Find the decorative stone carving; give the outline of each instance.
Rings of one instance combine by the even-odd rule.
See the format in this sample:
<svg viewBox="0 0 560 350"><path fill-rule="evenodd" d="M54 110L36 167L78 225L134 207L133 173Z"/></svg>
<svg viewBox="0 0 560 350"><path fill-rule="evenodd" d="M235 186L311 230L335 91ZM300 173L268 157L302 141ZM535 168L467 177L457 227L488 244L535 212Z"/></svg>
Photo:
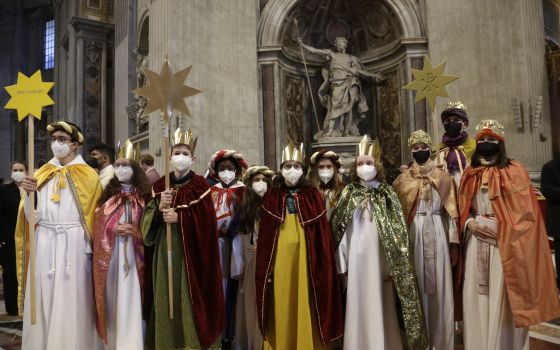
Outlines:
<svg viewBox="0 0 560 350"><path fill-rule="evenodd" d="M101 142L101 130L102 126L101 117L101 73L101 47L94 41L84 41L85 56L84 65L85 72L84 79L84 102L83 106L85 115L83 121L86 136L87 134L86 143L90 146Z"/></svg>
<svg viewBox="0 0 560 350"><path fill-rule="evenodd" d="M380 117L378 131L378 135L382 149L382 157L385 167L392 168L397 168L402 164L401 153L401 123L400 98L399 96L400 90L398 70L388 72L386 84L378 88L377 92L379 101L384 101L378 107L378 114Z"/></svg>
<svg viewBox="0 0 560 350"><path fill-rule="evenodd" d="M300 143L304 141L303 134L303 126L305 115L305 111L307 108L309 99L307 87L305 81L302 79L290 76L286 76L285 83L285 107L287 122L288 139L290 139L295 143Z"/></svg>

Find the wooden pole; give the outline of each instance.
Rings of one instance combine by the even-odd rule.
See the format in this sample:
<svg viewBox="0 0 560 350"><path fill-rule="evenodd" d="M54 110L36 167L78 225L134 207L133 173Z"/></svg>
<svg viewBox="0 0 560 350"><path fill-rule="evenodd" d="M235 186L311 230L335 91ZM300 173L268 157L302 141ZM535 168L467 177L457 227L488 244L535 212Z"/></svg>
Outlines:
<svg viewBox="0 0 560 350"><path fill-rule="evenodd" d="M172 232L170 223L166 223L167 254L168 280L168 289L169 311L169 319L173 320L173 311L174 307L173 300L173 279L172 256L172 239L171 232ZM162 112L161 116L163 124L163 140L162 144L164 161L164 167L165 187L166 191L170 189L169 160L169 118L166 119Z"/></svg>
<svg viewBox="0 0 560 350"><path fill-rule="evenodd" d="M30 275L30 288L31 310L31 323L32 325L36 324L36 283L35 268L36 248L35 225L35 193L31 192L29 195L29 200L31 215L28 219L29 225L30 255L29 263ZM28 115L28 164L27 168L30 175L33 175L34 171L34 118L32 115Z"/></svg>

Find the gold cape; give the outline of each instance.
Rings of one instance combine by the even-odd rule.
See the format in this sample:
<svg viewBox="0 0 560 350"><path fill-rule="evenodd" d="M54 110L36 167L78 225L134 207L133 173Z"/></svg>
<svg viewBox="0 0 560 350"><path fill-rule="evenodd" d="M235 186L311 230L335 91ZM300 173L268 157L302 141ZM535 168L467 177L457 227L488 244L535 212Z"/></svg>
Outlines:
<svg viewBox="0 0 560 350"><path fill-rule="evenodd" d="M94 219L96 206L102 192L98 174L91 167L84 163L73 164L60 168L53 164L47 163L35 172L34 176L37 180L37 190L41 189L48 181L54 178L59 181L59 187L64 186L69 186L76 204L79 203L78 209L80 217L86 236L91 244L92 234L94 231ZM29 250L29 227L25 215L23 206L24 200L24 196L22 196L19 206L15 235L17 277L18 279L18 304L20 317L23 314L23 307ZM51 196L51 200L56 200L58 198L54 192ZM67 175L60 178L56 176L58 173Z"/></svg>
<svg viewBox="0 0 560 350"><path fill-rule="evenodd" d="M434 164L432 160L433 173L426 175L430 169L420 166L415 163L404 172L397 177L393 184L402 206L404 217L409 227L416 213L416 209L420 194L424 191L430 191L432 187L436 189L441 199L443 205L446 211L452 219L458 219L459 215L457 206L456 191L454 182L450 175L438 167L433 167Z"/></svg>

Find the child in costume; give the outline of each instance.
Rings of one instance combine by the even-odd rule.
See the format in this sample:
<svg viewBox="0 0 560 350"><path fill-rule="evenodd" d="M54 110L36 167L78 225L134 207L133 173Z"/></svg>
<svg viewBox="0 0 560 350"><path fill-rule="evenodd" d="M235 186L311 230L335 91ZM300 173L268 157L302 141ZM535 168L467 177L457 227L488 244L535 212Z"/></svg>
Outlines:
<svg viewBox="0 0 560 350"><path fill-rule="evenodd" d="M325 200L325 205L327 209L327 217L330 218L342 190L345 186L340 176L339 171L342 166L339 155L332 151L324 150L313 153L310 159L310 170L307 175L308 179L321 193Z"/></svg>

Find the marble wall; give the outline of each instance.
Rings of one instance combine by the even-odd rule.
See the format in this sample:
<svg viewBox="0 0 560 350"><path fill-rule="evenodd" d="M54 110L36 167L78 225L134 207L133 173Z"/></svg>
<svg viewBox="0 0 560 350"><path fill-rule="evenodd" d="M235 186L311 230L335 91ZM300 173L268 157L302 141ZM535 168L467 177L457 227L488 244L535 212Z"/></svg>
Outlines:
<svg viewBox="0 0 560 350"><path fill-rule="evenodd" d="M163 59L167 55L175 71L190 65L194 66L185 84L201 89L202 93L186 99L192 116L187 118L186 124L199 138L195 155L198 159L194 167L195 172L202 173L206 168L209 157L217 150L223 148L236 149L245 155L249 164L260 163L262 153L258 144L262 133L259 123L256 30L256 9L254 0L225 1L221 0L170 0L149 2L150 25L149 30L149 68L159 72ZM156 156L156 165L160 170L162 165L161 150L161 132L158 113L154 113L150 120L150 153ZM145 2L138 6L145 6Z"/></svg>
<svg viewBox="0 0 560 350"><path fill-rule="evenodd" d="M551 137L559 137L550 133L550 119L545 60L545 46L542 2L533 0L473 0L469 1L455 0L426 0L427 33L429 40L429 52L433 64L447 60L446 73L462 77L448 86L448 92L451 97L462 101L467 105L470 121L469 132L474 135L476 123L483 118L496 118L506 126L506 148L510 156L522 162L533 175L537 175L542 165L552 157ZM522 114L522 122L514 117L512 100L519 100ZM543 99L540 125L535 117L535 106L540 95ZM438 115L446 101L441 98L437 109Z"/></svg>

